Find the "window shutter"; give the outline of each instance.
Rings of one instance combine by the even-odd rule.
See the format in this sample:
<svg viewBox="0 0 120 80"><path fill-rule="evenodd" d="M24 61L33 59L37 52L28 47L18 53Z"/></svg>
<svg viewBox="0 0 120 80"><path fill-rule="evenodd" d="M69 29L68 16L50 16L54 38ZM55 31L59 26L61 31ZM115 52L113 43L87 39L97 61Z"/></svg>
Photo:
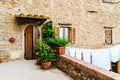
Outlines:
<svg viewBox="0 0 120 80"><path fill-rule="evenodd" d="M69 42L72 43L72 27L70 27L68 31L68 35L69 33L68 38Z"/></svg>
<svg viewBox="0 0 120 80"><path fill-rule="evenodd" d="M112 29L106 29L105 34L105 42L108 44L112 44Z"/></svg>
<svg viewBox="0 0 120 80"><path fill-rule="evenodd" d="M55 28L56 36L59 37L60 35L60 28L58 27Z"/></svg>
<svg viewBox="0 0 120 80"><path fill-rule="evenodd" d="M73 43L75 43L76 37L76 29L74 28L73 27L72 32L73 36L72 34Z"/></svg>
<svg viewBox="0 0 120 80"><path fill-rule="evenodd" d="M68 38L70 43L75 43L76 37L76 29L71 27L69 29L69 34Z"/></svg>

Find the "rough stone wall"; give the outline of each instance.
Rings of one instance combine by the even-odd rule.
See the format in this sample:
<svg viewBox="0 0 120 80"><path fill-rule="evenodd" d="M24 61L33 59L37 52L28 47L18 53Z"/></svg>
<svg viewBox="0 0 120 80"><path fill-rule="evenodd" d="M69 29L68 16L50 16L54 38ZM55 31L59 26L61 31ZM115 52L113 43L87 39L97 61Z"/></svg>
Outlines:
<svg viewBox="0 0 120 80"><path fill-rule="evenodd" d="M120 79L120 75L110 71L103 69L93 65L77 59L71 57L66 55L61 55L63 56L59 56L59 57L55 63L55 66L59 68L61 70L65 72L69 75L75 80L118 80Z"/></svg>
<svg viewBox="0 0 120 80"><path fill-rule="evenodd" d="M50 16L53 22L55 28L59 26L58 23L71 23L73 28L74 26L76 29L76 40L75 44L73 44L74 47L93 48L100 48L107 47L118 44L120 43L120 27L120 3L116 4L103 3L102 0L0 0L0 49L5 50L6 50L5 46L6 47L8 52L11 51L17 51L24 54L24 33L25 25L23 25L21 26L16 24L14 15L17 14L21 13L28 14L38 14L38 15L42 14L48 16ZM113 44L111 45L105 45L105 31L104 27L114 27L113 30ZM12 37L16 38L16 42L15 43L11 43L7 40ZM6 43L4 44L2 46L2 43Z"/></svg>

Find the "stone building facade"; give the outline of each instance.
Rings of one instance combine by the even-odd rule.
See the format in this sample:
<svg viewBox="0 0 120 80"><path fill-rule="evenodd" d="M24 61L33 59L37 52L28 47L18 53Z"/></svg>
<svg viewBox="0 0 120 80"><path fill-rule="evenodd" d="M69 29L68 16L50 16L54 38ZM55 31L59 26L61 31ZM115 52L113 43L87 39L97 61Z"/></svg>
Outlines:
<svg viewBox="0 0 120 80"><path fill-rule="evenodd" d="M11 53L12 57L21 56L19 57L24 58L25 51L24 36L25 31L26 27L30 24L22 25L17 25L17 23L15 21L15 14L19 14L22 13L26 14L30 14L35 15L33 14L44 15L49 16L53 22L54 27L60 27L59 23L65 24L68 23L72 25L70 26L76 29L76 33L75 37L76 37L75 43L72 44L73 47L92 48L101 48L108 47L119 44L120 42L120 5L119 0L111 0L111 2L107 2L100 0L0 0L0 52L3 53ZM105 34L105 30L108 29L112 30L112 34L109 35ZM11 43L10 44L9 39L13 37L16 39L15 43ZM106 43L106 40L111 40L113 41L109 44ZM111 39L109 36L112 36ZM39 28L43 25L37 27L39 27ZM104 37L107 35L108 37Z"/></svg>

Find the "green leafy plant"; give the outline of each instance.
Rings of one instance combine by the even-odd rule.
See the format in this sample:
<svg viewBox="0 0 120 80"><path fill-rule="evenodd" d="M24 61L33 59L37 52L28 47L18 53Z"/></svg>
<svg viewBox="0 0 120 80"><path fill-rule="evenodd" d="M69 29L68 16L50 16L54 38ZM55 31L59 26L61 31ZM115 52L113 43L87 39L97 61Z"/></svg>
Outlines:
<svg viewBox="0 0 120 80"><path fill-rule="evenodd" d="M56 55L54 54L54 50L49 50L49 53L45 54L47 53L40 54L42 55L37 59L44 61L43 62L51 61L55 61L56 59ZM46 52L47 52L47 51L46 50Z"/></svg>
<svg viewBox="0 0 120 80"><path fill-rule="evenodd" d="M49 38L54 38L55 36L55 32L52 25L52 21L50 21L46 23L43 27L43 31L42 36L45 41Z"/></svg>
<svg viewBox="0 0 120 80"><path fill-rule="evenodd" d="M55 50L52 50L50 46L45 43L45 42L40 40L39 38L37 42L37 43L34 47L34 51L35 55L39 58L38 59L43 61L44 62L51 61L55 61L56 59Z"/></svg>
<svg viewBox="0 0 120 80"><path fill-rule="evenodd" d="M47 41L48 43L54 46L60 47L65 46L68 44L68 40L64 38L49 38Z"/></svg>

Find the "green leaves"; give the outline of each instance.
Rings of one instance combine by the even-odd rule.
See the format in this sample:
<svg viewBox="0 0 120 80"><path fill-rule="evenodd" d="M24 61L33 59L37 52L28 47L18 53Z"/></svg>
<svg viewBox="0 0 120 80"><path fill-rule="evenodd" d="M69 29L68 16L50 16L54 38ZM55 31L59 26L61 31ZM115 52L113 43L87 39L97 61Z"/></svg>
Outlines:
<svg viewBox="0 0 120 80"><path fill-rule="evenodd" d="M38 58L44 62L51 61L55 61L56 59L56 58L55 54L51 53L46 53L48 54L42 54L41 57Z"/></svg>
<svg viewBox="0 0 120 80"><path fill-rule="evenodd" d="M34 52L37 57L38 55L38 59L43 61L44 62L51 61L55 61L56 59L55 50L52 50L50 46L45 43L45 42L40 40L39 38L37 42L37 43L34 47Z"/></svg>
<svg viewBox="0 0 120 80"><path fill-rule="evenodd" d="M49 38L48 40L47 38L47 42L52 45L60 47L65 46L68 44L68 40L64 38Z"/></svg>
<svg viewBox="0 0 120 80"><path fill-rule="evenodd" d="M42 35L44 40L46 41L48 37L49 38L53 38L55 36L55 32L52 26L52 21L51 21L47 23L43 26L43 31Z"/></svg>

